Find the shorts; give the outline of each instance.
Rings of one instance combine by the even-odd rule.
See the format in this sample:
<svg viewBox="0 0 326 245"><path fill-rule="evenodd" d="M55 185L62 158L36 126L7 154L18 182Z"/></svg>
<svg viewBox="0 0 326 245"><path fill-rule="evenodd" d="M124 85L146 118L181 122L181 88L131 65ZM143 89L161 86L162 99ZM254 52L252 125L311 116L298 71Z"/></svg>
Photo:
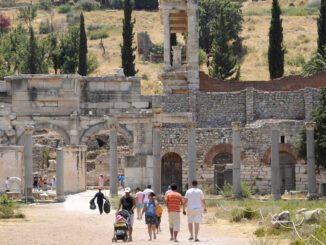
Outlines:
<svg viewBox="0 0 326 245"><path fill-rule="evenodd" d="M174 230L172 231L180 231L180 212L168 212L169 222L169 228L172 229Z"/></svg>
<svg viewBox="0 0 326 245"><path fill-rule="evenodd" d="M143 204L142 203L138 203L137 206L137 208L142 209L143 208Z"/></svg>
<svg viewBox="0 0 326 245"><path fill-rule="evenodd" d="M188 216L188 223L202 223L202 217L203 219L202 210L200 209L189 209L187 210Z"/></svg>
<svg viewBox="0 0 326 245"><path fill-rule="evenodd" d="M145 220L146 224L156 225L158 221L157 218L157 216L146 216L145 214Z"/></svg>

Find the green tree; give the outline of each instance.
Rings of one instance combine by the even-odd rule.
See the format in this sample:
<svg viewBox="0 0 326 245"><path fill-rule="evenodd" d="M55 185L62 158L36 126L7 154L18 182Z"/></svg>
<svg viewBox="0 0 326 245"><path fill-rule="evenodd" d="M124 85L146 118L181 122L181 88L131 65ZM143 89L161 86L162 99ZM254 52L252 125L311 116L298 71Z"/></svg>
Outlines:
<svg viewBox="0 0 326 245"><path fill-rule="evenodd" d="M28 55L27 66L27 73L32 74L36 74L37 72L37 62L38 64L37 55L37 45L34 34L34 31L32 27L30 27L29 32L30 36L29 41Z"/></svg>
<svg viewBox="0 0 326 245"><path fill-rule="evenodd" d="M137 72L135 69L135 62L134 64L135 58L134 51L136 50L136 46L135 48L132 47L134 35L133 29L135 22L135 20L132 21L132 5L131 0L125 0L124 3L124 9L123 30L123 43L121 46L121 51L122 67L126 76L134 76Z"/></svg>
<svg viewBox="0 0 326 245"><path fill-rule="evenodd" d="M59 59L60 51L59 47L58 42L57 36L53 33L49 35L49 39L50 45L49 43L50 49L49 58L53 68L55 72L55 74L57 74L59 69L60 69L60 63Z"/></svg>
<svg viewBox="0 0 326 245"><path fill-rule="evenodd" d="M219 31L214 32L212 52L211 52L213 57L211 67L209 67L209 72L210 76L215 77L213 78L225 80L231 77L236 71L236 66L237 60L233 53L231 45L229 43L227 35L219 35L220 31L223 33L223 31L227 32L227 26L225 22L225 16L222 10L219 19L215 22L219 27Z"/></svg>
<svg viewBox="0 0 326 245"><path fill-rule="evenodd" d="M321 0L321 4L319 12L320 12L319 15L317 22L318 34L317 45L318 43L318 52L324 56L325 56L326 37L326 0Z"/></svg>
<svg viewBox="0 0 326 245"><path fill-rule="evenodd" d="M315 153L316 165L326 167L326 157L325 159L326 153L326 88L321 88L319 96L320 105L313 111L311 115L312 119L316 124L314 133L315 143ZM299 156L306 159L306 135L304 127L300 132L299 141L296 146L297 151Z"/></svg>
<svg viewBox="0 0 326 245"><path fill-rule="evenodd" d="M305 64L304 63L302 74L305 76L313 75L314 74L320 72L326 71L326 56L319 52L317 52L310 60L310 61ZM325 53L325 48L324 51Z"/></svg>
<svg viewBox="0 0 326 245"><path fill-rule="evenodd" d="M37 6L32 4L29 4L29 5L19 8L19 11L18 18L24 21L28 28L30 28L32 25L32 21L36 18L37 14Z"/></svg>
<svg viewBox="0 0 326 245"><path fill-rule="evenodd" d="M273 79L282 77L284 73L284 57L285 49L283 46L283 33L282 20L280 17L281 11L278 0L273 0L272 7L272 13L271 24L269 32L269 41L268 56L269 68L270 78Z"/></svg>
<svg viewBox="0 0 326 245"><path fill-rule="evenodd" d="M240 51L235 47L241 46L241 42L240 33L242 29L243 18L241 8L241 1L221 0L202 0L198 2L199 10L199 42L200 48L204 50L208 54L210 53L213 45L213 37L217 31L219 35L226 35L234 50L234 54L238 56L240 55ZM225 25L229 28L227 28L226 32L223 32L216 23L216 22L221 14L222 11L225 16Z"/></svg>
<svg viewBox="0 0 326 245"><path fill-rule="evenodd" d="M68 34L61 39L60 48L59 58L60 70L61 73L69 74L76 73L78 67L79 61L79 27L71 27L69 30Z"/></svg>
<svg viewBox="0 0 326 245"><path fill-rule="evenodd" d="M79 42L80 40L79 49L79 64L78 73L83 76L86 76L87 74L87 38L85 29L84 18L83 13L81 13L80 18L80 37Z"/></svg>

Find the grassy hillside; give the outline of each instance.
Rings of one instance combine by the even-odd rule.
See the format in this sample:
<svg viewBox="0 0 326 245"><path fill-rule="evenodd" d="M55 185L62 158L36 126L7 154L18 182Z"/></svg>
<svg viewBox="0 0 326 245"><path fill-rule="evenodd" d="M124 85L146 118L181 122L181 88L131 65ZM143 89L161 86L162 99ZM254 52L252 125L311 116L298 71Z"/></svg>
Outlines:
<svg viewBox="0 0 326 245"><path fill-rule="evenodd" d="M283 12L284 43L287 51L285 61L285 75L297 74L300 72L302 63L309 58L316 48L317 28L316 24L317 12L316 8L312 10L302 7L307 3L300 1L281 1ZM241 63L241 80L268 80L269 76L267 59L268 39L268 34L270 22L270 12L271 0L266 1L254 2L245 2L243 6L244 20L242 35L247 52ZM120 66L120 50L123 11L101 10L84 13L86 26L93 24L103 24L108 31L109 37L102 40L107 51L104 56L99 45L100 40L88 40L89 51L95 54L98 58L100 66L92 75L103 75L111 73ZM136 20L135 28L135 32L144 31L148 32L153 42L158 44L163 42L163 27L160 20L160 16L158 12L133 11L133 15ZM144 78L142 84L144 94L155 93L161 93L161 87L157 77L162 68L162 64L143 63L137 56L136 66L139 70L138 75ZM67 30L66 14L59 14L56 9L53 17L53 21L55 29L60 35ZM40 22L50 18L49 13L44 11L38 11L38 15L34 24L37 31ZM16 17L17 15L17 10L2 10L6 15L10 15L14 23L17 23ZM296 7L288 7L293 4Z"/></svg>

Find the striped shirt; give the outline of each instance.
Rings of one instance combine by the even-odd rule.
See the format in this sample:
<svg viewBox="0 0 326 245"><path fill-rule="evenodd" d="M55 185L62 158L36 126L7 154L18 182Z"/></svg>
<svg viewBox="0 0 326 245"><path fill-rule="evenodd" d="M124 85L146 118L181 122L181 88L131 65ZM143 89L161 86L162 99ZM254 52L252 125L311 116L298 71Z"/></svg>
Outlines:
<svg viewBox="0 0 326 245"><path fill-rule="evenodd" d="M183 203L183 200L181 194L177 192L173 191L166 195L166 202L168 210L168 212L180 212L180 207Z"/></svg>

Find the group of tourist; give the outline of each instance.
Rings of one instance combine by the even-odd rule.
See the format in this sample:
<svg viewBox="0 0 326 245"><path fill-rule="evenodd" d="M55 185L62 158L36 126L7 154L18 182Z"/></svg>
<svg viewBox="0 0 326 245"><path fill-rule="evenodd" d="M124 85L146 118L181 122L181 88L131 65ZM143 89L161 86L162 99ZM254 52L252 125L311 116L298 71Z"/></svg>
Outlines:
<svg viewBox="0 0 326 245"><path fill-rule="evenodd" d="M184 197L179 193L176 184L171 184L168 190L164 195L164 200L166 204L168 213L170 236L170 240L173 241L178 242L177 238L180 228L181 223L180 220L181 209L182 209L182 213L188 217L189 240L193 240L198 243L199 224L202 222L203 212L207 212L203 192L198 188L198 184L195 179L192 183L192 187L186 193ZM160 230L160 224L163 210L154 192L149 184L146 189L142 192L139 187L135 190L137 191L135 198L131 195L131 190L128 186L124 190L124 196L120 198L118 206L117 213L121 210L126 210L130 212L129 227L130 225L129 234L129 240L132 241L132 236L134 220L134 210L137 209L137 219L141 221L145 214L145 221L148 228L149 240L156 239L156 235ZM103 206L104 195L102 194L100 189L96 196L100 201L99 206Z"/></svg>
<svg viewBox="0 0 326 245"><path fill-rule="evenodd" d="M103 174L100 174L98 178L98 184L99 188L103 188L104 186L105 180ZM124 188L124 182L125 176L123 174L119 174L117 179L119 184L120 184L120 186ZM108 179L107 181L109 181Z"/></svg>
<svg viewBox="0 0 326 245"><path fill-rule="evenodd" d="M35 192L40 191L47 191L48 189L48 183L47 176L40 177L36 176L34 176L33 181L33 189ZM55 190L56 188L56 178L54 175L51 180L51 190Z"/></svg>

